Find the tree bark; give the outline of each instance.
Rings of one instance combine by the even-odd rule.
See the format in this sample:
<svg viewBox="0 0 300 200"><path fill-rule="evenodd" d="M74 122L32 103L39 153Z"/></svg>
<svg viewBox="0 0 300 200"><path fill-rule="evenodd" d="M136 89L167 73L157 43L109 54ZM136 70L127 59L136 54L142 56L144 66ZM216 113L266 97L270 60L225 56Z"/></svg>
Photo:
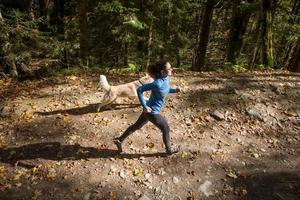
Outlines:
<svg viewBox="0 0 300 200"><path fill-rule="evenodd" d="M204 15L205 7L202 6L200 10L199 8L199 12L197 16L196 17L195 22L197 25L196 31L194 32L196 32L195 36L196 34L195 46L194 44L193 52L192 65L192 69L196 69L196 64L198 63L196 63L198 58L197 51L198 51L198 47L200 39L201 27L202 21L204 17Z"/></svg>
<svg viewBox="0 0 300 200"><path fill-rule="evenodd" d="M179 68L181 64L181 61L180 52L179 48L176 48L176 68Z"/></svg>
<svg viewBox="0 0 300 200"><path fill-rule="evenodd" d="M34 7L34 0L21 0L21 3L23 7L24 7L27 12L29 20L33 20L35 19L34 10L33 5Z"/></svg>
<svg viewBox="0 0 300 200"><path fill-rule="evenodd" d="M128 48L129 44L127 43L128 42L124 43L124 53L123 60L124 58L123 63L123 67L127 67L129 62L128 61L128 50L129 46Z"/></svg>
<svg viewBox="0 0 300 200"><path fill-rule="evenodd" d="M28 2L28 9L27 7L29 18L30 20L34 20L35 19L34 8L34 2L35 1L31 0Z"/></svg>
<svg viewBox="0 0 300 200"><path fill-rule="evenodd" d="M147 49L146 56L147 54L146 61L147 59L146 64L147 69L150 66L151 54L152 37L153 33L153 23L151 20L149 27L148 34Z"/></svg>
<svg viewBox="0 0 300 200"><path fill-rule="evenodd" d="M49 7L49 0L38 0L39 17L41 17L45 18L46 22L41 24L40 23L39 29L43 31L45 31L49 29L50 22L49 20L50 18L48 9Z"/></svg>
<svg viewBox="0 0 300 200"><path fill-rule="evenodd" d="M11 48L12 45L11 44L9 38L9 34L6 28L2 28L2 30L0 34L0 45L1 43L0 50L0 66L1 64L3 68L2 70L7 72L13 77L18 77L19 74L18 73L15 63L14 56L10 56ZM5 21L3 18L0 9L0 27L5 27Z"/></svg>
<svg viewBox="0 0 300 200"><path fill-rule="evenodd" d="M87 28L88 30L87 17L87 2L84 0L79 0L79 17L80 35L80 57L82 64L86 66L87 64L88 46L88 33Z"/></svg>
<svg viewBox="0 0 300 200"><path fill-rule="evenodd" d="M65 6L65 1L63 0L54 0L55 17L56 27L57 25L57 31L59 34L63 34L64 32L64 23L63 18L64 20Z"/></svg>
<svg viewBox="0 0 300 200"><path fill-rule="evenodd" d="M151 20L148 33L147 49L147 54L146 52L147 57L147 61L146 64L147 68L150 66L151 54L152 36L153 34L153 25Z"/></svg>
<svg viewBox="0 0 300 200"><path fill-rule="evenodd" d="M286 66L290 65L291 53L294 46L293 43L293 41L287 41L286 36L287 35L284 35L281 40L281 44L285 46L283 53L283 57L281 63L282 64ZM288 21L288 24L291 26L300 22L299 18L297 17L299 14L300 6L300 2L299 0L295 0L293 4L291 15L291 16Z"/></svg>
<svg viewBox="0 0 300 200"><path fill-rule="evenodd" d="M236 64L236 60L239 56L240 50L242 46L243 42L243 37L246 31L251 14L247 9L242 9L240 4L242 0L234 0L233 5L233 15L231 21L231 27L229 35L226 61L231 63ZM252 0L248 0L248 4L252 2Z"/></svg>
<svg viewBox="0 0 300 200"><path fill-rule="evenodd" d="M298 38L298 40L293 49L293 51L290 61L288 65L288 69L293 72L300 72L300 38Z"/></svg>
<svg viewBox="0 0 300 200"><path fill-rule="evenodd" d="M197 58L195 62L195 68L192 70L199 71L208 70L204 67L205 65L205 58L208 44L210 31L210 27L212 19L214 6L215 3L214 0L206 1L205 8L203 21L201 27L200 37L198 45L196 55L197 53Z"/></svg>
<svg viewBox="0 0 300 200"><path fill-rule="evenodd" d="M261 45L260 46L261 40L261 30L260 32L261 24L261 12L259 12L256 17L257 18L254 22L250 30L250 33L256 35L255 38L255 45L253 53L251 60L249 60L250 69L253 69L255 64L258 59L257 58L260 51ZM255 33L259 33L260 34L255 34Z"/></svg>
<svg viewBox="0 0 300 200"><path fill-rule="evenodd" d="M273 68L273 56L272 37L272 31L271 27L272 19L272 11L271 13L272 0L262 0L262 6L261 33L262 46L261 51L262 64L266 67L270 67Z"/></svg>

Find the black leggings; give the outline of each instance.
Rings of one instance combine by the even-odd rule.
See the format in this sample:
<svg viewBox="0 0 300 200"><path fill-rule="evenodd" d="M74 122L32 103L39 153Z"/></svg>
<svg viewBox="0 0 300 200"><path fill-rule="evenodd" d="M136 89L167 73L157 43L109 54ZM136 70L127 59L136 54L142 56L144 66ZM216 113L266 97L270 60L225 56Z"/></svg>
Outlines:
<svg viewBox="0 0 300 200"><path fill-rule="evenodd" d="M144 113L144 111L139 117L137 121L132 125L128 127L126 131L119 137L119 140L122 142L135 131L141 128L149 121L151 122L161 130L163 134L163 141L165 145L166 149L166 150L170 150L170 134L169 136L170 129L168 123L164 117L159 114Z"/></svg>

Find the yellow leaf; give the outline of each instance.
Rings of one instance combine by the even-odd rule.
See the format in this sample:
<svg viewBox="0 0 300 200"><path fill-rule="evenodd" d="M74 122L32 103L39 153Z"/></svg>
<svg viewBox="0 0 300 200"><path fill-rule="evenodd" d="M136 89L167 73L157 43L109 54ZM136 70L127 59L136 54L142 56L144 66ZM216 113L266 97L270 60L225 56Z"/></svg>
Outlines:
<svg viewBox="0 0 300 200"><path fill-rule="evenodd" d="M36 200L39 199L40 196L42 196L42 191L40 190L35 190L33 196L32 195L32 200Z"/></svg>
<svg viewBox="0 0 300 200"><path fill-rule="evenodd" d="M2 148L6 148L8 145L1 141L0 144L0 150ZM1 172L1 167L0 169L0 174Z"/></svg>
<svg viewBox="0 0 300 200"><path fill-rule="evenodd" d="M8 190L12 188L12 185L11 184L7 184L3 183L0 182L0 191Z"/></svg>
<svg viewBox="0 0 300 200"><path fill-rule="evenodd" d="M181 157L184 158L188 157L188 153L184 152L182 152Z"/></svg>
<svg viewBox="0 0 300 200"><path fill-rule="evenodd" d="M5 166L0 166L0 178L1 176L1 175L5 173L6 171L6 170Z"/></svg>
<svg viewBox="0 0 300 200"><path fill-rule="evenodd" d="M15 185L17 188L22 186L22 183L16 183Z"/></svg>
<svg viewBox="0 0 300 200"><path fill-rule="evenodd" d="M68 77L67 78L67 79L72 80L76 80L77 78L77 77L73 75Z"/></svg>
<svg viewBox="0 0 300 200"><path fill-rule="evenodd" d="M34 116L32 115L34 114L29 111L25 111L23 114L23 118L28 120L33 119Z"/></svg>
<svg viewBox="0 0 300 200"><path fill-rule="evenodd" d="M56 173L55 169L51 168L50 168L48 172L47 177L48 179L52 179L56 177L57 174Z"/></svg>
<svg viewBox="0 0 300 200"><path fill-rule="evenodd" d="M286 114L287 115L291 117L294 116L294 113L290 111L287 111Z"/></svg>
<svg viewBox="0 0 300 200"><path fill-rule="evenodd" d="M63 121L67 123L68 121L69 123L69 117L68 116L64 116L63 119Z"/></svg>
<svg viewBox="0 0 300 200"><path fill-rule="evenodd" d="M133 173L134 176L138 176L142 174L142 169L138 168L134 170Z"/></svg>
<svg viewBox="0 0 300 200"><path fill-rule="evenodd" d="M155 146L154 143L151 142L146 145L148 148L153 148Z"/></svg>

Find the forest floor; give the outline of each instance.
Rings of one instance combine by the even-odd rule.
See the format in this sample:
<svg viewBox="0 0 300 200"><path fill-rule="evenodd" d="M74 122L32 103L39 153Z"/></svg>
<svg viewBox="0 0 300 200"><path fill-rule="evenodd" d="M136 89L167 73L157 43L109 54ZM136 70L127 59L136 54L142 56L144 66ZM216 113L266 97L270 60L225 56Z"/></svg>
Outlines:
<svg viewBox="0 0 300 200"><path fill-rule="evenodd" d="M300 75L283 72L211 73L177 72L171 79L172 86L179 85L183 92L169 95L162 113L168 119L171 129L171 139L172 143L181 145L182 152L169 156L165 155L161 132L149 123L126 140L124 146L125 153L119 156L112 139L120 134L137 119L142 110L137 101L123 99L113 105L113 109L106 109L96 112L96 106L103 95L103 90L97 88L99 74L95 73L48 78L40 80L18 82L13 80L0 80L0 200L20 199L71 200L122 199L144 200L151 199L191 199L256 199L285 200L300 199ZM127 82L137 79L138 75L107 74L108 80L113 85Z"/></svg>

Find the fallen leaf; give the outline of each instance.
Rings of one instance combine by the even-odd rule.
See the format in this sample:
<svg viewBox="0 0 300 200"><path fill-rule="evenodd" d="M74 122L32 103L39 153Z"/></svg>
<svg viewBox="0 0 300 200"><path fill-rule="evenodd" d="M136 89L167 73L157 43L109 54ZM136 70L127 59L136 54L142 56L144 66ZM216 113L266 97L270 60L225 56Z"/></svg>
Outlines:
<svg viewBox="0 0 300 200"><path fill-rule="evenodd" d="M142 169L138 168L134 170L133 173L134 176L138 176L142 174Z"/></svg>
<svg viewBox="0 0 300 200"><path fill-rule="evenodd" d="M42 191L40 190L35 190L33 195L31 199L34 200L38 200L41 195L42 197Z"/></svg>
<svg viewBox="0 0 300 200"><path fill-rule="evenodd" d="M65 123L69 122L69 117L67 116L63 116L63 120Z"/></svg>
<svg viewBox="0 0 300 200"><path fill-rule="evenodd" d="M147 147L151 149L152 148L156 145L155 144L151 142L145 145L147 146Z"/></svg>
<svg viewBox="0 0 300 200"><path fill-rule="evenodd" d="M227 174L227 176L235 179L238 177L235 173L231 172Z"/></svg>

